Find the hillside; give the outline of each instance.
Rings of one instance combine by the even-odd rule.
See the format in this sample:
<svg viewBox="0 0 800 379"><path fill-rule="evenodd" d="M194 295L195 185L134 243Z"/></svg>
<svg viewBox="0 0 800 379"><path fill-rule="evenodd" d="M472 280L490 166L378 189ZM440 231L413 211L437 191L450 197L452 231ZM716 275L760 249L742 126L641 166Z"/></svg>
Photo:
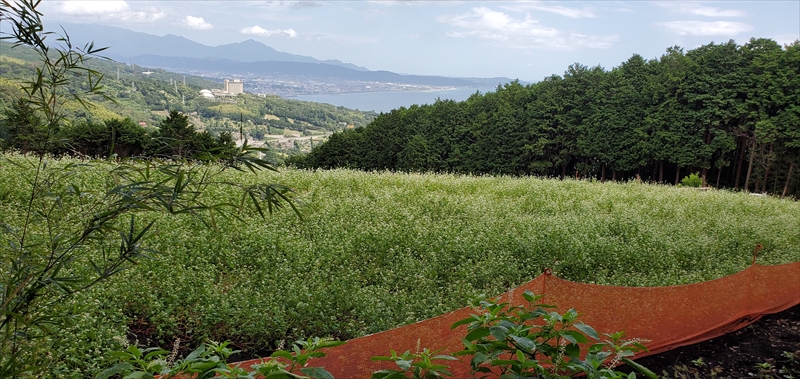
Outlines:
<svg viewBox="0 0 800 379"><path fill-rule="evenodd" d="M223 83L195 76L178 74L159 69L148 68L101 59L88 60L87 66L104 74L103 83L107 93L115 102L95 98L94 106L87 112L77 105L70 109L71 118L79 122L84 119L90 121L100 121L112 118L130 117L137 122L143 122L150 127L156 125L166 116L166 110L177 110L190 115L196 127L206 130L215 135L223 131L236 132L242 127L251 140L277 139L286 136L317 136L317 140L322 140L327 133L348 127L363 127L377 115L373 112L363 112L326 104L283 99L275 96L262 97L247 93L219 101L208 100L200 95L200 89L222 89ZM0 46L0 97L5 105L18 95L15 79L29 77L32 73L36 58L31 51L21 47L12 49L8 43L2 42ZM307 141L302 143L288 145L289 150L310 149ZM70 83L72 91L79 91L82 81L77 80Z"/></svg>

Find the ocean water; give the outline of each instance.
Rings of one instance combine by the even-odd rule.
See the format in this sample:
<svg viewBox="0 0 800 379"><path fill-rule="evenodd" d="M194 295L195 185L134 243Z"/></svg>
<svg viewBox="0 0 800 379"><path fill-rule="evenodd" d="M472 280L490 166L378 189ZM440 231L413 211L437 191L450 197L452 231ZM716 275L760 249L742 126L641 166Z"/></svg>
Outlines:
<svg viewBox="0 0 800 379"><path fill-rule="evenodd" d="M415 104L421 105L434 103L437 98L444 100L449 99L457 101L462 101L466 99L477 91L484 93L496 89L495 88L464 88L442 91L416 92L401 92L397 91L387 92L356 93L342 94L318 95L303 95L287 98L298 100L332 104L336 106L342 106L353 109L358 109L364 111L388 112L401 107L408 107Z"/></svg>

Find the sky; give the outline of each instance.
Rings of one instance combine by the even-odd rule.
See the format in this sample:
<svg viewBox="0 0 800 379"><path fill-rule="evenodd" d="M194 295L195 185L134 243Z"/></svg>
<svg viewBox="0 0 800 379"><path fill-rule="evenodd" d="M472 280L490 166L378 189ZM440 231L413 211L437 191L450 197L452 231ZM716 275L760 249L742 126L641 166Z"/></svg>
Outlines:
<svg viewBox="0 0 800 379"><path fill-rule="evenodd" d="M731 39L742 45L752 38L771 38L783 45L800 38L800 1L467 1L201 1L163 1L115 0L64 1L44 0L40 7L47 29L60 22L93 23L115 26L156 35L174 34L211 46L253 39L284 52L352 63L373 70L385 70L407 74L465 77L506 77L535 82L554 74L561 75L573 62L610 69L638 53L647 59L659 58L668 47L677 45L687 50L713 42L724 43Z"/></svg>

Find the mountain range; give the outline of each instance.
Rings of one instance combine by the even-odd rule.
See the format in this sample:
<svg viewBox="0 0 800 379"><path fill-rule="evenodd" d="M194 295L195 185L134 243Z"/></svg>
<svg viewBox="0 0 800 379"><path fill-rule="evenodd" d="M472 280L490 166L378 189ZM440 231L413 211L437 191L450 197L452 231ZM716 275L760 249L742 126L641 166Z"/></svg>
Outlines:
<svg viewBox="0 0 800 379"><path fill-rule="evenodd" d="M164 36L158 36L126 29L95 24L83 24L61 23L72 39L79 42L94 41L96 46L108 46L107 55L114 57L131 58L142 55L208 59L236 57L237 61L245 62L274 61L317 63L340 66L359 71L370 71L366 68L336 60L318 60L311 57L281 52L259 42L251 39L245 41L212 47L195 42L184 37L168 34Z"/></svg>
<svg viewBox="0 0 800 379"><path fill-rule="evenodd" d="M96 46L110 46L102 54L120 62L136 64L141 66L161 68L179 72L212 73L217 76L238 76L261 77L267 76L304 77L333 82L342 81L386 82L400 84L465 87L476 86L486 87L508 82L510 78L454 78L439 76L405 75L386 71L372 71L366 68L336 60L319 60L312 57L281 52L252 39L240 42L212 47L175 35L158 36L126 29L95 24L84 24L62 23L63 28L68 31L71 39L81 45L92 40Z"/></svg>

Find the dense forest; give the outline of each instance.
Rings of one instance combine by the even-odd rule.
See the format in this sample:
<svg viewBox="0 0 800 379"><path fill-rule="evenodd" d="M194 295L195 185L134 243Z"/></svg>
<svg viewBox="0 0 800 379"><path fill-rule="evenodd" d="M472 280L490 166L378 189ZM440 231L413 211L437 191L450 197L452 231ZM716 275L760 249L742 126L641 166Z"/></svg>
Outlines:
<svg viewBox="0 0 800 379"><path fill-rule="evenodd" d="M334 134L326 143L319 145L308 155L294 160L298 166L313 168L349 167L369 170L427 171L456 173L592 177L601 180L626 180L637 178L647 181L677 183L683 177L697 171L706 184L783 195L800 193L800 96L800 42L784 47L769 39L753 39L741 46L732 41L720 44L713 43L685 52L681 47L671 47L658 59L647 60L637 54L611 70L577 64L569 66L563 76L554 75L529 86L514 82L498 87L495 92L476 93L464 102L438 101L434 104L402 108L383 114L366 127Z"/></svg>

